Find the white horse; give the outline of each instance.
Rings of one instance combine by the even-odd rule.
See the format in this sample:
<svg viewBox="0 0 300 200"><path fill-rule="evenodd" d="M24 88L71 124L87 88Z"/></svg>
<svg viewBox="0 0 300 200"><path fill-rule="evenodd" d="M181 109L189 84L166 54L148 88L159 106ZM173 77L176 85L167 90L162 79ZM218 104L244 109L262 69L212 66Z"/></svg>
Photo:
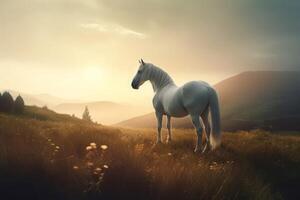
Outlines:
<svg viewBox="0 0 300 200"><path fill-rule="evenodd" d="M141 58L139 69L132 82L132 88L137 89L145 82L149 80L152 84L155 95L153 99L153 105L155 109L158 127L157 134L157 143L161 143L161 137L162 119L163 115L167 115L167 123L168 133L167 142L171 142L171 117L183 117L189 115L196 130L197 134L197 143L194 151L197 152L201 150L202 144L202 136L203 126L205 127L206 137L206 143L202 151L203 152L207 151L210 147L215 148L220 144L221 140L220 117L218 98L215 90L205 82L201 81L192 81L187 83L180 87L177 87L171 77L166 72L150 63L145 63ZM208 115L209 117L209 110L211 116L212 130L211 130ZM200 124L200 116L202 120Z"/></svg>

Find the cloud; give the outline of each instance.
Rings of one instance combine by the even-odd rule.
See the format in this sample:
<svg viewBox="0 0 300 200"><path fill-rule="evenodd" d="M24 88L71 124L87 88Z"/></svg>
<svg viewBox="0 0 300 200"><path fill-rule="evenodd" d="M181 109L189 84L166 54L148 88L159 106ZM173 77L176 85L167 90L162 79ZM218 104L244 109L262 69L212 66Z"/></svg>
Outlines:
<svg viewBox="0 0 300 200"><path fill-rule="evenodd" d="M146 37L147 36L143 33L138 32L128 28L122 26L117 24L102 24L92 23L89 23L85 24L81 24L80 26L85 29L90 29L95 30L101 32L107 33L111 33L126 36L132 36L141 39L145 39Z"/></svg>
<svg viewBox="0 0 300 200"><path fill-rule="evenodd" d="M149 0L145 1L135 0L49 0L45 1L35 0L22 1L14 0L0 0L0 59L33 62L37 62L55 67L64 66L84 66L87 62L92 64L97 62L108 63L115 68L121 68L124 62L130 64L132 60L142 56L154 62L184 71L188 68L197 72L209 71L213 72L220 71L226 72L231 70L235 73L244 70L249 70L251 65L255 69L271 69L275 67L284 69L291 68L300 68L300 59L299 55L300 47L300 23L298 23L300 15L300 4L299 0L281 1L267 0L263 1L259 0L246 1L234 0L224 1L192 0L187 3L180 0Z"/></svg>

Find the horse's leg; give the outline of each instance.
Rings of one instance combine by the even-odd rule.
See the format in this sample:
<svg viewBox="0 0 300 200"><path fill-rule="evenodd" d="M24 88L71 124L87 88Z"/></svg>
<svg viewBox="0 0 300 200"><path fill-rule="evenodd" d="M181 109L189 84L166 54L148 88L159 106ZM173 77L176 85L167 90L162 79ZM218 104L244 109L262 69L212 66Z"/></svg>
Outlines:
<svg viewBox="0 0 300 200"><path fill-rule="evenodd" d="M206 143L203 149L202 153L204 153L204 152L209 150L210 148L210 135L211 129L208 116L209 114L209 108L207 107L203 113L202 112L201 117L205 127L206 137Z"/></svg>
<svg viewBox="0 0 300 200"><path fill-rule="evenodd" d="M197 141L196 146L194 152L199 152L201 150L202 142L202 129L199 117L199 115L191 115L192 122L196 130L197 134Z"/></svg>
<svg viewBox="0 0 300 200"><path fill-rule="evenodd" d="M170 143L171 141L171 116L169 115L167 115L167 128L168 130L167 143Z"/></svg>
<svg viewBox="0 0 300 200"><path fill-rule="evenodd" d="M157 144L161 143L161 135L162 121L162 117L163 117L162 113L158 112L156 112L157 124Z"/></svg>

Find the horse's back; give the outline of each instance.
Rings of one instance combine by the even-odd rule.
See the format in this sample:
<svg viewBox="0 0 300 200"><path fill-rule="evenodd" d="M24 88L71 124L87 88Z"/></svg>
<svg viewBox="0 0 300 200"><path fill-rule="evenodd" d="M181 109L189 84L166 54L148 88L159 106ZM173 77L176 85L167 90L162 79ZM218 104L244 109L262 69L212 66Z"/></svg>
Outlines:
<svg viewBox="0 0 300 200"><path fill-rule="evenodd" d="M205 109L208 105L209 99L209 95L211 87L209 84L203 81L192 81L185 84L181 87L180 86L180 90L182 90L182 101L185 108L190 114L201 114Z"/></svg>

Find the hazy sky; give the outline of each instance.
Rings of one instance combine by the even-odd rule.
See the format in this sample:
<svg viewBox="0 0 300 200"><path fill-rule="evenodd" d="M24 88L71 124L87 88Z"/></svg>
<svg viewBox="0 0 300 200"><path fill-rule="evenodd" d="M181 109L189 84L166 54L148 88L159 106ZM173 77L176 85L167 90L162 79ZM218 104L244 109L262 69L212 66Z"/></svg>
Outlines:
<svg viewBox="0 0 300 200"><path fill-rule="evenodd" d="M131 90L130 83L138 66L138 59L143 57L145 61L154 63L168 71L177 83L181 84L189 80L204 80L213 84L231 75L247 70L300 70L300 0L294 0L191 0L187 1L171 0L37 0L0 0L0 89L6 88L31 93L47 93L65 98L92 100L109 100L123 102L151 103L152 91L151 87L148 83L138 91Z"/></svg>

